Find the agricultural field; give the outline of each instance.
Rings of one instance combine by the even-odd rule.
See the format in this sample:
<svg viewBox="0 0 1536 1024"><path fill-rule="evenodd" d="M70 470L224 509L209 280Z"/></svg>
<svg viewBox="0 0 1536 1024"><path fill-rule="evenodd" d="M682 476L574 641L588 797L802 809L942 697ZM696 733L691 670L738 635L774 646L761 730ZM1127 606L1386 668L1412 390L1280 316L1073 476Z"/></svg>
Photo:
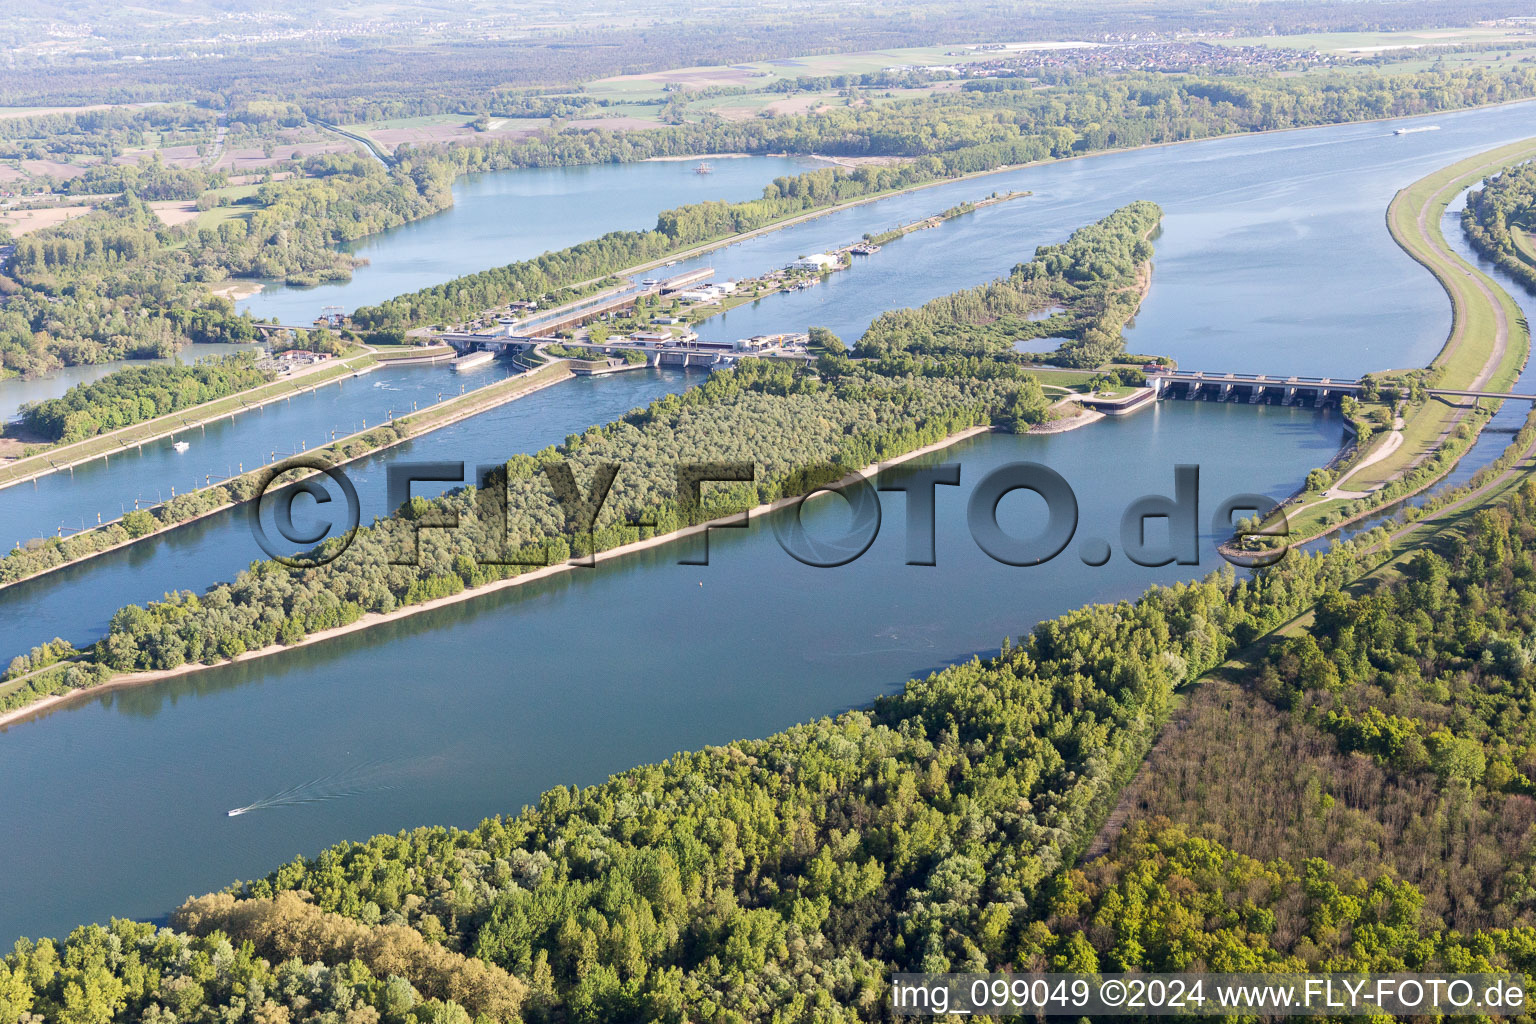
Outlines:
<svg viewBox="0 0 1536 1024"><path fill-rule="evenodd" d="M1365 56L1399 49L1486 44L1491 48L1511 44L1536 44L1536 26L1528 27L1479 27L1387 32L1353 32L1275 35L1208 40L1221 45L1238 46L1261 45L1294 49L1311 49L1330 54Z"/></svg>

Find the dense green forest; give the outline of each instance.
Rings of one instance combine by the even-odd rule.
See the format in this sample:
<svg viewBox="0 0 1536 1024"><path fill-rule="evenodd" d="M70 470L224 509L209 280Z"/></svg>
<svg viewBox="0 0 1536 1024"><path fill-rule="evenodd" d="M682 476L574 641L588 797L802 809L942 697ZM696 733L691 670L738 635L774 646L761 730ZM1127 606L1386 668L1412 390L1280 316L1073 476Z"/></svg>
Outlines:
<svg viewBox="0 0 1536 1024"><path fill-rule="evenodd" d="M1077 368L1098 367L1123 352L1122 329L1139 307L1152 253L1151 237L1163 213L1156 204L1140 200L1078 230L1065 243L1040 246L1032 260L1015 267L1010 277L932 300L921 308L886 312L878 317L854 347L854 355L874 360L887 369L975 367L979 362L1002 360L1029 361L1046 360ZM1015 352L1015 344L1046 336L1070 338L1055 353L1036 355ZM1030 321L1027 314L1058 306L1064 313Z"/></svg>
<svg viewBox="0 0 1536 1024"><path fill-rule="evenodd" d="M1412 835L1383 847L1357 832L1352 865L1293 846L1260 856L1234 848L1223 824L1201 824L1202 807L1245 819L1250 833L1317 833L1365 800L1385 814L1411 789L1363 792L1349 779L1302 772L1289 781L1310 803L1267 802L1266 777L1290 752L1272 731L1311 727L1317 716L1268 711L1271 732L1245 737L1207 733L1209 714L1167 732L1192 743L1177 764L1211 783L1181 821L1138 812L1102 856L1079 856L1173 707L1174 691L1318 601L1320 616L1268 654L1248 696L1261 703L1298 690L1346 702L1362 686L1402 695L1497 764L1511 744L1529 744L1525 721L1477 703L1528 680L1531 663L1509 655L1508 631L1531 632L1536 483L1529 484L1373 588L1340 590L1380 557L1351 545L1291 558L1244 581L1227 572L1044 622L994 656L946 668L860 710L624 772L590 789L554 788L521 813L467 830L430 828L341 845L220 894L189 901L161 934L125 922L76 932L63 962L52 943L22 943L0 971L0 995L12 1007L97 1006L98 1017L176 998L187 1016L289 998L277 984L231 991L230 963L265 979L308 963L310 972L346 970L348 998L380 1009L387 992L397 1019L568 1021L845 1021L885 1019L884 978L899 970L1342 970L1421 971L1536 970L1536 927L1509 890L1456 894L1502 920L1454 924L1433 894L1393 864L1416 853L1435 869L1439 858ZM1426 763L1388 761L1404 783L1429 777L1428 799L1507 805L1485 772L1440 771L1432 751ZM1180 785L1160 744L1143 797ZM1196 698L1220 709L1243 690L1205 683ZM1439 813L1426 814L1419 827L1484 835ZM1491 860L1516 876L1530 864L1529 850Z"/></svg>
<svg viewBox="0 0 1536 1024"><path fill-rule="evenodd" d="M786 376L780 367L764 381L753 380L749 390L789 394L821 393L827 401L878 393L903 396L900 381L949 377L961 388L947 393L952 401L977 404L978 411L962 409L956 422L970 423L972 413L1003 429L1024 430L1048 417L1051 401L1026 367L1031 357L1014 351L1004 334L1011 329L1018 338L1034 338L1043 327L1068 332L1085 323L1104 331L1103 311L1141 294L1127 284L1149 271L1150 248L1144 239L1160 216L1156 205L1139 201L1080 231L1066 245L1041 247L1036 258L1050 266L1043 274L1030 263L1020 265L1009 279L930 303L922 310L902 314L923 320L925 332L884 330L878 358L851 359L840 342L820 355L813 374ZM64 538L37 538L0 557L0 584L14 582L143 536L253 494L258 486L253 474L219 486L182 495L158 508L133 512L120 521ZM100 673L74 666L0 698L0 709L22 706L40 697L97 682ZM560 516L551 513L547 491L531 507L543 510L541 520L521 520L524 544L559 530ZM341 446L334 454L343 458L404 436L405 424L398 422ZM993 343L971 347L931 344L933 334L955 339L969 332L984 332ZM836 466L861 465L856 458L874 458L866 446L844 444L832 458ZM665 462L658 462L648 486L655 496L667 491ZM1022 313L1057 303L1063 311L1043 320L1027 321ZM21 675L42 664L24 657L11 666L7 676ZM651 427L659 416L656 408L630 417L635 423ZM149 382L156 378L129 373L105 379ZM879 450L890 455L913 441L902 438ZM583 357L581 352L550 345L551 355ZM621 542L622 531L604 533L603 546ZM786 409L773 415L812 415L807 408ZM750 425L732 413L735 429L751 432ZM533 475L528 463L515 459L518 474ZM913 413L926 420L933 410L913 405ZM930 435L926 421L913 437ZM120 389L115 385L97 388L103 395ZM1136 267L1122 265L1124 259L1142 259ZM1121 350L1117 327L1112 352ZM88 389L79 388L75 397L84 401ZM615 446L610 457L621 459L622 451ZM639 353L627 352L630 361L643 358ZM48 407L61 412L68 403ZM693 441L682 438L684 452Z"/></svg>
<svg viewBox="0 0 1536 1024"><path fill-rule="evenodd" d="M224 933L201 938L146 924L115 920L109 927L80 927L65 940L20 941L0 965L0 1020L96 1024L125 1020L209 1024L242 1021L264 1024L301 1021L328 1024L472 1024L464 1005L490 1005L486 1020L514 1020L516 1016L496 1012L509 1005L508 997L481 1001L497 987L520 991L517 981L480 962L442 952L407 930L383 931L346 947L348 955L329 958L288 956L258 957L249 942L233 943ZM460 995L462 1003L425 994L432 987ZM419 976L418 986L404 980L404 972ZM367 965L370 959L382 968L376 972Z"/></svg>
<svg viewBox="0 0 1536 1024"><path fill-rule="evenodd" d="M871 707L770 736L677 756L584 790L556 789L514 818L488 820L474 830L428 829L341 847L289 865L226 896L193 901L172 922L217 943L229 934L251 944L244 954L345 964L385 939L409 928L450 955L474 956L523 983L520 1018L531 1021L661 1020L825 1021L881 1019L884 978L892 968L968 969L1012 962L1034 949L1037 908L1075 856L1169 711L1173 690L1357 571L1354 554L1294 558L1252 583L1220 574L1204 582L1154 590L1137 602L1085 608L1044 624L994 657L944 669ZM128 957L115 956L80 984L82 997L111 1001ZM439 972L402 955L396 974L419 993L444 992ZM19 953L8 960L19 1003L45 984ZM221 994L212 987L188 998L189 1012Z"/></svg>
<svg viewBox="0 0 1536 1024"><path fill-rule="evenodd" d="M293 284L349 278L353 261L336 246L450 206L452 171L441 163L385 168L360 154L311 156L301 164L302 176L257 187L249 217L224 219L215 226L166 227L140 197L128 191L90 214L20 238L0 289L7 296L0 312L0 365L24 373L40 372L58 365L166 355L188 342L239 342L257 339L250 317L236 315L229 300L210 294L210 286L232 275L285 278Z"/></svg>
<svg viewBox="0 0 1536 1024"><path fill-rule="evenodd" d="M178 364L126 368L93 382L72 386L63 396L28 404L22 408L22 423L27 433L54 442L76 441L227 396L272 381L275 373L258 368L253 354L241 353L218 358L202 359L192 365Z"/></svg>
<svg viewBox="0 0 1536 1024"><path fill-rule="evenodd" d="M1536 165L1527 163L1513 167L1486 181L1481 188L1470 191L1462 217L1463 226L1473 247L1531 290L1536 291L1536 240L1532 233L1536 228Z"/></svg>

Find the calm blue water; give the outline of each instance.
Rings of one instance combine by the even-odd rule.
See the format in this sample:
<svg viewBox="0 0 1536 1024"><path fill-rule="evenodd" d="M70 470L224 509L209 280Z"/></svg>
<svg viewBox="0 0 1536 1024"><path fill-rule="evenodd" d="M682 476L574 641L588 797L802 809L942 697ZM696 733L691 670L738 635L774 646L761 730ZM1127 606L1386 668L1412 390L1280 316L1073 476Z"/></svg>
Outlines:
<svg viewBox="0 0 1536 1024"><path fill-rule="evenodd" d="M274 282L238 305L259 318L276 317L281 323L308 324L329 305L339 305L348 311L466 274L554 251L619 229L642 230L653 228L660 211L704 200L741 200L755 198L772 178L827 166L824 162L793 157L755 157L712 161L713 174L695 174L695 161L664 161L483 173L464 177L454 186L455 206L442 213L360 241L349 250L370 263L355 270L351 282L298 289Z"/></svg>
<svg viewBox="0 0 1536 1024"><path fill-rule="evenodd" d="M0 665L44 639L60 636L78 643L92 642L106 631L112 614L125 604L155 601L169 591L188 589L199 591L217 581L230 579L252 562L265 557L253 537L247 506L223 512L154 539L0 591ZM668 369L650 369L592 378L577 378L540 391L348 466L345 471L358 490L363 522L387 514L384 466L401 461L464 461L470 466L503 461L516 452L532 453L596 422L605 422L698 380L698 374ZM411 493L430 497L453 485L418 483Z"/></svg>
<svg viewBox="0 0 1536 1024"><path fill-rule="evenodd" d="M1085 602L1110 599L1189 575L1188 568L1141 569L1118 557L1096 570L1077 560L1077 544L1044 568L1016 569L990 561L971 541L964 525L965 501L978 480L1003 461L1042 460L1062 471L1076 491L1082 514L1078 537L1118 540L1118 517L1142 488L1172 494L1172 464L1193 461L1202 466L1202 521L1228 495L1253 488L1282 493L1339 444L1339 425L1302 410L1170 402L1137 416L1054 437L988 436L944 454L963 466L960 488L939 488L937 568L906 566L904 503L886 494L880 537L863 559L837 570L807 569L783 553L763 519L747 531L717 531L708 567L676 566L685 549L674 545L255 664L216 669L185 680L107 695L11 729L0 743L0 768L9 783L0 816L7 833L6 868L25 882L0 889L0 923L13 932L62 931L71 921L162 913L189 894L267 871L290 856L335 840L431 822L469 824L489 813L515 809L554 783L590 783L610 772L705 743L772 731L817 714L862 704L910 676L997 646L1005 635L1022 635L1038 620ZM226 813L315 779L353 771L366 777L344 797L315 783L316 802L274 806L231 819ZM1019 537L1039 532L1030 494L1005 497L999 519ZM809 505L805 518L816 536L838 536L846 517L834 498ZM1249 453L1278 439L1279 454L1256 473ZM1215 567L1206 537L1205 570Z"/></svg>
<svg viewBox="0 0 1536 1024"><path fill-rule="evenodd" d="M1340 126L1096 156L987 176L888 199L743 242L697 261L728 277L749 275L996 191L1029 190L1034 195L984 209L900 239L816 287L736 308L700 331L714 341L823 325L850 341L861 335L873 309L910 306L1006 273L1041 244L1057 242L1074 229L1136 199L1154 200L1165 210L1150 293L1128 338L1133 351L1174 356L1187 369L1342 376L1429 362L1449 330L1449 309L1439 285L1400 251L1384 228L1384 210L1397 190L1450 161L1531 135L1532 103L1401 123L1437 123L1441 131L1392 136L1399 123Z"/></svg>
<svg viewBox="0 0 1536 1024"><path fill-rule="evenodd" d="M458 373L446 365L391 366L387 363L360 377L347 377L314 390L158 441L125 449L119 454L0 490L0 544L6 549L32 538L72 532L116 518L140 505L148 507L185 492L307 449L312 450L338 437L387 422L391 415L402 416L502 379L513 372L509 364L495 363ZM187 441L189 451L175 452L173 440Z"/></svg>
<svg viewBox="0 0 1536 1024"><path fill-rule="evenodd" d="M554 783L595 783L606 773L703 743L756 734L855 704L1087 601L1133 596L1151 582L1188 577L1190 569L1142 570L1119 556L1092 570L1069 552L1038 570L1007 569L980 554L963 530L964 499L989 466L1024 457L1056 466L1079 494L1082 538L1115 539L1119 512L1141 493L1170 493L1175 463L1201 464L1203 517L1234 491L1286 494L1338 448L1339 422L1301 409L1174 403L1053 438L986 437L945 455L963 463L963 486L939 491L939 567L902 565L903 508L887 494L882 536L860 562L840 570L810 570L787 558L764 526L717 535L708 569L681 568L669 548L279 657L95 699L8 731L0 745L0 771L12 784L0 809L8 884L0 894L0 933L55 933L110 914L158 914L182 899L334 841L426 823L466 823L517 807ZM1453 160L1527 134L1531 105L1437 117L1443 131L1392 138L1389 125L1356 126L1208 142L1043 166L884 201L739 245L709 258L727 276L751 273L999 188L1032 188L1036 195L911 235L820 288L733 311L722 328L731 336L825 324L851 340L877 312L983 281L1131 198L1153 198L1167 209L1151 294L1132 336L1135 348L1174 355L1188 368L1340 374L1427 362L1450 326L1444 294L1386 235L1382 214L1394 190ZM226 577L233 545L219 541L220 564L190 543L177 567L158 561L179 542L161 542L142 556L158 575L139 586L126 559L109 573L83 570L52 598L64 623L71 593L98 619L123 594ZM542 393L560 415L504 452L535 447L613 412L565 401L567 384ZM367 776L343 796L313 784L314 803L271 806L231 820L224 812L335 772ZM478 443L504 444L484 416L461 425ZM1022 534L1031 507L1017 495L1003 509ZM836 498L813 510L812 524L837 520Z"/></svg>
<svg viewBox="0 0 1536 1024"><path fill-rule="evenodd" d="M1465 455L1440 484L1378 514L1366 517L1339 531L1338 537L1346 538L1357 536L1399 517L1404 506L1420 507L1446 492L1469 482L1476 472L1499 457L1514 440L1513 434L1522 428L1531 410L1529 402L1511 401L1503 404ZM1494 264L1477 253L1467 241L1459 220L1466 201L1465 194L1449 204L1442 222L1442 231L1448 245L1464 259L1480 268L1501 285L1523 311L1528 323L1536 316L1536 296ZM1528 360L1512 389L1514 393L1536 394L1536 361ZM1326 538L1305 546L1310 550L1333 542L1333 538Z"/></svg>

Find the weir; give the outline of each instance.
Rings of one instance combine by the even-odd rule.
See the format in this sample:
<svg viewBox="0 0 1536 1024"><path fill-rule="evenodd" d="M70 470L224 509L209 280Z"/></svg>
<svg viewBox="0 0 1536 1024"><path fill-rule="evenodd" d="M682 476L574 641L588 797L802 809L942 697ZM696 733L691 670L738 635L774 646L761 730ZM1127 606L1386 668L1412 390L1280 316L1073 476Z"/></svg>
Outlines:
<svg viewBox="0 0 1536 1024"><path fill-rule="evenodd" d="M1295 376L1281 377L1272 375L1168 369L1146 371L1148 385L1159 399L1199 400L1323 408L1338 405L1344 395L1357 396L1368 387L1364 381L1321 377ZM1425 394L1446 399L1469 398L1536 402L1536 394L1435 388L1426 388Z"/></svg>

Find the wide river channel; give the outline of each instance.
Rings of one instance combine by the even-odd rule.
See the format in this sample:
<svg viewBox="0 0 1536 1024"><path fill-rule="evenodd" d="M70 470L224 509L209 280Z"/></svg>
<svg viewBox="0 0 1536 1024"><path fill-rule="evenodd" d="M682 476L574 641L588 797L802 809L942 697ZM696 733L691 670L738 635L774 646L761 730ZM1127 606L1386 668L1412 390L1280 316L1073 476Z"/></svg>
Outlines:
<svg viewBox="0 0 1536 1024"><path fill-rule="evenodd" d="M486 814L511 813L552 785L596 783L609 773L691 747L759 734L864 703L915 675L996 647L1050 615L1217 569L1209 517L1220 500L1242 491L1286 495L1340 446L1339 417L1300 409L1175 402L1059 436L974 438L941 454L962 466L962 486L938 489L937 568L905 566L903 502L886 494L881 536L859 561L836 570L813 570L786 556L765 524L714 535L709 567L678 565L686 549L673 545L276 657L83 700L2 733L0 935L53 934L112 915L158 917L182 900L338 841L427 824L471 825ZM1425 363L1443 342L1451 320L1443 290L1388 237L1382 215L1395 190L1452 160L1530 135L1531 104L1435 117L1442 130L1392 137L1392 124L1359 125L1202 142L1031 167L882 200L736 245L697 262L742 277L996 190L1027 189L1034 194L910 235L817 288L739 308L706 328L706 336L731 337L825 325L852 340L876 314L1000 276L1045 244L1137 197L1165 207L1151 292L1130 338L1135 351L1172 354L1185 368L1338 375ZM57 634L88 642L119 605L226 579L258 554L241 512L0 594L0 648L7 656ZM473 465L536 449L698 379L678 372L644 371L558 385L356 466L365 518L382 513L382 467L393 459L460 459ZM1049 463L1071 482L1082 514L1077 538L1105 538L1116 550L1107 565L1091 569L1078 556L1078 543L1041 568L1006 568L979 552L965 527L965 499L989 469L1020 458ZM1142 569L1119 552L1119 515L1136 496L1172 493L1174 465L1201 466L1202 566ZM431 264L458 210L370 241L370 271L389 275L394 292L477 267ZM558 197L562 175L579 191L588 171L508 172L464 184L479 201L477 222L533 220ZM362 276L325 294L285 292L283 316L312 317L320 305L376 302ZM646 220L681 198L658 190L644 217L550 233L547 249ZM1039 531L1037 498L1015 493L999 509L1004 524L1022 536ZM845 507L834 498L808 506L811 530L837 534ZM12 506L43 525L78 512L42 498ZM691 164L647 164L604 173L675 176L687 190ZM286 409L272 407L270 423L284 432ZM530 254L523 245L482 265Z"/></svg>

